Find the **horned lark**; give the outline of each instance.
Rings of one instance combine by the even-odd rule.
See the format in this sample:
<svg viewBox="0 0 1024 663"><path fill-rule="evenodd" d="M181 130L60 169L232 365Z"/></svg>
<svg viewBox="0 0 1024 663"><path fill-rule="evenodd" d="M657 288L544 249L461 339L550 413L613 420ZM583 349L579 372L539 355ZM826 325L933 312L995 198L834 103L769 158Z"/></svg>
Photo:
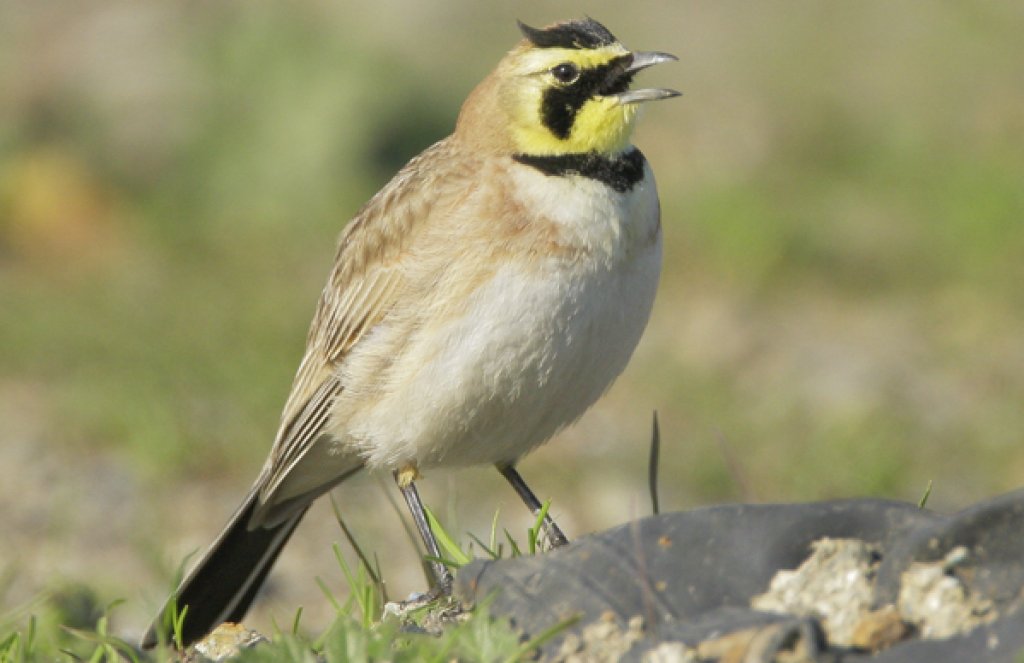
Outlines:
<svg viewBox="0 0 1024 663"><path fill-rule="evenodd" d="M461 109L454 132L412 160L360 210L341 235L335 263L317 306L302 359L270 455L249 494L216 541L174 595L179 609L188 606L183 633L187 644L223 622L242 618L283 546L313 500L361 469L392 471L409 505L429 553L438 554L413 482L421 468L488 463L496 465L532 510L541 506L513 467L518 459L578 418L623 370L646 325L659 278L661 255L660 205L651 168L630 141L639 103L678 95L667 89L629 89L636 71L676 58L665 53L628 51L601 23L583 18L538 29L519 24L524 37L470 95ZM437 564L436 588L447 592L452 578ZM554 546L566 540L550 519L546 528ZM145 636L144 645L154 645L160 617Z"/></svg>

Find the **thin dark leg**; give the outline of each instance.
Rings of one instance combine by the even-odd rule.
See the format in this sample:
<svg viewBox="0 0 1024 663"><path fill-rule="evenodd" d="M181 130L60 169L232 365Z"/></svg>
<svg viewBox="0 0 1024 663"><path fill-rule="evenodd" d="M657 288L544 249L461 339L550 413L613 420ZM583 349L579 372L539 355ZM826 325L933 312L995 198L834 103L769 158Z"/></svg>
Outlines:
<svg viewBox="0 0 1024 663"><path fill-rule="evenodd" d="M499 464L495 466L517 493L534 515L538 514L543 506L513 466L509 464ZM552 549L568 545L569 541L551 517L547 513L542 524L548 543Z"/></svg>
<svg viewBox="0 0 1024 663"><path fill-rule="evenodd" d="M396 482L404 497L416 526L427 550L427 554L434 558L440 558L441 555L438 544L430 528L423 505L413 481L403 482L396 473ZM435 580L435 586L430 593L435 596L450 595L453 583L453 577L447 566L431 559L430 564Z"/></svg>

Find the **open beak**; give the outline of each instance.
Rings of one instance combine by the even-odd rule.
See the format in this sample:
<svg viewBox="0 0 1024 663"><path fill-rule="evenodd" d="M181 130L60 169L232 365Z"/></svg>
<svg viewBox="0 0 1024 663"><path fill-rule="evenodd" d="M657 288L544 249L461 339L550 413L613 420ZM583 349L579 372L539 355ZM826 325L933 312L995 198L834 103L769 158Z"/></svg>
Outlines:
<svg viewBox="0 0 1024 663"><path fill-rule="evenodd" d="M620 105L671 98L682 95L678 91L662 88L645 88L647 89L630 90L614 95ZM630 76L639 71L660 63L679 60L676 56L661 52L636 52L631 54L632 60L623 73Z"/></svg>

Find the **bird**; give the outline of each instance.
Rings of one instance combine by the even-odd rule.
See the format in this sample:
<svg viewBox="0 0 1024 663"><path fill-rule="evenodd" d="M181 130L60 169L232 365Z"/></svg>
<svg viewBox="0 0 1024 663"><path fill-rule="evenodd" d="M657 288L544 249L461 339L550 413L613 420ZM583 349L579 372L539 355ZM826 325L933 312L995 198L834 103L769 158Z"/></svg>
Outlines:
<svg viewBox="0 0 1024 663"><path fill-rule="evenodd" d="M241 621L291 534L313 501L360 470L391 472L408 505L429 555L440 556L415 485L423 468L493 464L535 514L542 506L514 467L520 458L578 419L624 370L650 318L663 260L660 203L651 166L631 140L640 104L681 94L673 89L631 87L637 71L678 58L663 52L628 50L605 26L588 16L534 28L518 22L522 37L465 99L451 133L409 161L342 229L332 268L319 300L269 457L230 522L168 600L142 639L144 648L165 641L171 611L185 609L180 644L187 646L224 622ZM451 572L434 562L434 593L451 592ZM543 527L553 548L568 540L549 517Z"/></svg>

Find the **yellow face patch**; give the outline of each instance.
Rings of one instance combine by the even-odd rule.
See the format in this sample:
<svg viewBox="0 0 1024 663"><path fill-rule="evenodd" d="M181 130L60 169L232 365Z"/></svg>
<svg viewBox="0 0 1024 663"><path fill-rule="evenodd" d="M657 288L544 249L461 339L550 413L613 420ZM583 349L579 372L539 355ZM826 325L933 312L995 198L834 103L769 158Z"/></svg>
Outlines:
<svg viewBox="0 0 1024 663"><path fill-rule="evenodd" d="M552 155L589 152L609 154L619 152L628 146L636 115L636 108L632 104L620 105L613 93L605 93L614 86L628 51L618 43L594 49L535 49L522 52L513 64L505 101L510 114L513 137L519 152L534 155Z"/></svg>
<svg viewBox="0 0 1024 663"><path fill-rule="evenodd" d="M637 110L637 106L630 104L622 105L613 97L599 97L587 101L577 113L568 142L573 147L572 151L593 151L608 153L620 151L628 145L634 127Z"/></svg>

